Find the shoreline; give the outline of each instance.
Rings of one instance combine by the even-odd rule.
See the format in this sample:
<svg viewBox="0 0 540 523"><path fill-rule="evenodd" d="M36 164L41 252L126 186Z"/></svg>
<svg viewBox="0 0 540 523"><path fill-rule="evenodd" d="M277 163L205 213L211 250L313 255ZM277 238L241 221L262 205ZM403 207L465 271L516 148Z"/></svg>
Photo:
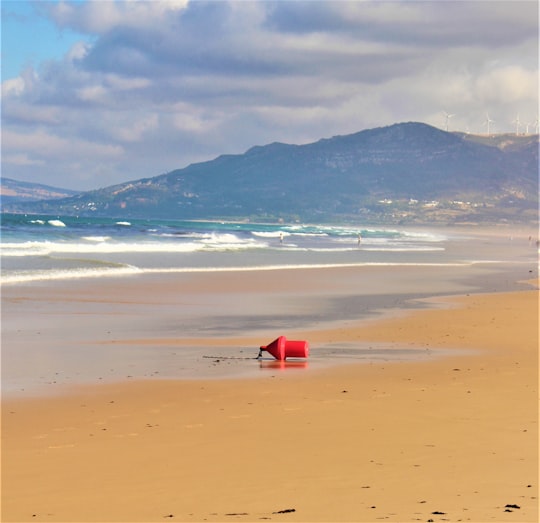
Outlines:
<svg viewBox="0 0 540 523"><path fill-rule="evenodd" d="M188 274L226 273L257 270L262 273L292 269L301 270L337 268L359 268L374 266L397 268L404 266L438 266L442 268L472 264L529 263L532 255L538 257L538 246L534 247L538 231L529 228L505 225L500 227L487 226L475 228L431 227L420 226L402 229L400 241L392 247L379 245L376 238L357 244L356 235L344 242L334 240L319 250L316 243L308 243L309 256L303 256L304 248L293 243L279 247L277 236L263 250L257 249L243 252L241 257L227 250L204 252L198 250L177 251L178 245L164 243L160 252L158 241L148 250L142 242L131 252L132 244L119 251L110 245L101 245L95 242L88 244L88 239L105 239L101 236L82 237L83 245L70 244L64 253L61 242L53 248L53 254L43 266L31 255L29 263L20 263L28 252L20 251L16 256L11 252L2 257L3 271L0 290L18 285L56 283L61 285L86 279L90 282L106 278L113 282L116 278L161 277ZM94 262L76 255L81 248ZM406 241L408 234L415 238L413 249ZM350 232L350 226L328 225L330 229L346 228ZM397 232L401 229L382 227L385 232ZM44 253L48 253L50 248L43 244ZM152 252L158 246L157 257Z"/></svg>
<svg viewBox="0 0 540 523"><path fill-rule="evenodd" d="M149 380L74 387L66 394L36 398L2 398L2 521L242 521L433 521L505 521L536 522L538 518L538 279L530 289L508 292L474 292L433 297L437 307L393 311L388 315L325 324L309 321L305 329L290 330L290 339L309 339L314 343L381 343L422 350L446 349L445 357L420 361L378 361L310 369L272 369L259 379ZM317 280L324 290L327 281L338 287L350 284L352 274L338 270L327 280ZM275 296L287 296L287 281L273 280ZM257 297L269 282L260 282L260 287L244 290L242 297ZM222 283L223 292L239 283L233 279ZM211 285L195 293L214 297ZM127 284L121 299L131 299L138 294L126 294ZM309 285L302 291L312 298ZM140 342L160 341L149 337ZM496 285L507 285L495 278Z"/></svg>
<svg viewBox="0 0 540 523"><path fill-rule="evenodd" d="M11 286L2 289L3 350L2 393L6 396L17 394L21 396L62 393L62 388L85 383L100 383L162 377L184 379L261 376L261 370L246 362L241 365L222 365L227 358L256 356L259 347L282 334L291 339L307 339L313 347L310 370L333 366L337 347L333 341L313 338L313 332L399 317L409 311L438 308L446 297L469 293L513 291L526 288L532 272L528 262L445 267L442 273L439 266L400 266L398 271L381 266L312 268L308 270L286 269L263 274L256 270L225 273L163 275L154 274L92 282L83 280ZM351 347L351 340L339 339L343 363L365 362L374 343L357 343ZM214 354L221 364L219 369L208 357ZM389 355L396 346L381 344ZM34 362L29 374L27 361Z"/></svg>

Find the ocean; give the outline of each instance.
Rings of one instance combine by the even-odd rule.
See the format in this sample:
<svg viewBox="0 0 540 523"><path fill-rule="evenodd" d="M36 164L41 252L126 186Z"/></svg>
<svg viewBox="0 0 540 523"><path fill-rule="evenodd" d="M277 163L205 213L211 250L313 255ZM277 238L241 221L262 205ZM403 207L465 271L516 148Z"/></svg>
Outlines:
<svg viewBox="0 0 540 523"><path fill-rule="evenodd" d="M459 256L449 255L446 248L449 238L447 233L436 231L343 225L299 224L266 224L229 222L98 218L2 214L1 229L1 251L2 285L48 280L58 280L132 275L146 273L191 272L245 270L269 270L282 268L331 267L382 264L444 264L465 262Z"/></svg>

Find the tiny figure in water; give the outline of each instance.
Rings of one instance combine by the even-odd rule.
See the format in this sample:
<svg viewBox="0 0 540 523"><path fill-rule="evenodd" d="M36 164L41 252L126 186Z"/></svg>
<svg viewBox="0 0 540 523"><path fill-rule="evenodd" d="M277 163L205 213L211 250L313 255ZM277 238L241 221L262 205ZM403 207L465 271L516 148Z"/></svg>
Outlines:
<svg viewBox="0 0 540 523"><path fill-rule="evenodd" d="M280 244L284 243L283 242L283 234L284 233L280 232L279 240L280 238Z"/></svg>
<svg viewBox="0 0 540 523"><path fill-rule="evenodd" d="M361 243L362 237L361 238L361 233L358 233L358 245L362 244Z"/></svg>

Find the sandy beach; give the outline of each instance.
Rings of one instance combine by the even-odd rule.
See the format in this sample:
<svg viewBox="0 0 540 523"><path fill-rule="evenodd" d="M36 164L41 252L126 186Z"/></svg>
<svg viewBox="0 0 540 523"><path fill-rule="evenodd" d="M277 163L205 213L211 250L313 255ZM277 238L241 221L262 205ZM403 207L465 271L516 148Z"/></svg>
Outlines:
<svg viewBox="0 0 540 523"><path fill-rule="evenodd" d="M451 267L444 276L426 268L412 268L399 272L374 268L240 274L161 276L137 280L10 287L3 289L3 322L10 321L2 343L25 346L37 379L2 395L2 521L124 522L191 521L272 521L331 522L409 521L538 522L538 280L514 284L533 272L525 265L505 278L488 270L461 277ZM275 334L310 341L313 357L306 363L255 361L259 345L271 341ZM364 300L382 279L394 290L367 311L362 310L357 284L361 280ZM76 346L97 351L77 362L87 368L75 377L68 350ZM179 380L183 350L192 355L199 375ZM66 366L54 375L49 364L57 349L65 352ZM3 353L3 378L6 366L16 374L24 363ZM363 357L331 358L344 347L359 349ZM116 349L104 366L93 368L92 357ZM467 283L484 277L483 293ZM61 340L53 327L64 318ZM128 367L120 367L130 348ZM138 375L138 360L147 371ZM421 303L408 301L411 296L420 296ZM230 369L212 376L211 369Z"/></svg>

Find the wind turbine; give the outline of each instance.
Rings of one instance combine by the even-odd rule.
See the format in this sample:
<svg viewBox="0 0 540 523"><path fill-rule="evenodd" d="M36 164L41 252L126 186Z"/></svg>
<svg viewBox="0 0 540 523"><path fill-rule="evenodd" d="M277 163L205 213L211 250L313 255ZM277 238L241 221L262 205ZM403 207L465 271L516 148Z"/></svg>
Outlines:
<svg viewBox="0 0 540 523"><path fill-rule="evenodd" d="M447 133L449 129L449 119L454 116L456 115L454 114L449 114L448 112L444 111L445 116L446 120L446 122L445 129Z"/></svg>
<svg viewBox="0 0 540 523"><path fill-rule="evenodd" d="M535 129L535 134L538 134L539 132L539 119L537 118L534 123Z"/></svg>
<svg viewBox="0 0 540 523"><path fill-rule="evenodd" d="M488 113L486 113L486 119L484 123L484 125L487 125L487 135L490 136L490 124L495 122L492 120L491 120Z"/></svg>
<svg viewBox="0 0 540 523"><path fill-rule="evenodd" d="M519 113L518 113L515 120L511 123L515 123L516 125L516 136L520 135L519 134L519 128L521 123L519 117Z"/></svg>

